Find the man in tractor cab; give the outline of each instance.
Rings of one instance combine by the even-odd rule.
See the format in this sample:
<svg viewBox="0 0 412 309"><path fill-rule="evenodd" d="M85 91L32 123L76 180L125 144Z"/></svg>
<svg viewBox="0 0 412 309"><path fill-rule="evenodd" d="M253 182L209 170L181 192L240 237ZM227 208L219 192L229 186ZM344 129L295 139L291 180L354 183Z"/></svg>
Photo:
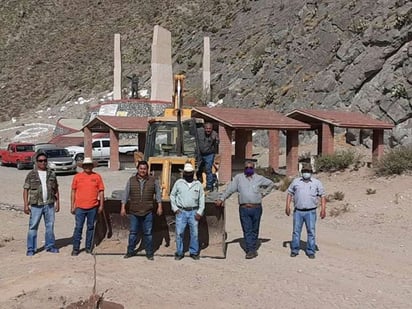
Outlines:
<svg viewBox="0 0 412 309"><path fill-rule="evenodd" d="M213 187L215 180L212 169L217 151L219 140L218 133L213 130L213 126L211 122L206 122L203 127L198 129L198 140L200 155L200 160L197 173L197 179L202 182L202 176L203 170L205 170L206 176L206 191L213 191Z"/></svg>

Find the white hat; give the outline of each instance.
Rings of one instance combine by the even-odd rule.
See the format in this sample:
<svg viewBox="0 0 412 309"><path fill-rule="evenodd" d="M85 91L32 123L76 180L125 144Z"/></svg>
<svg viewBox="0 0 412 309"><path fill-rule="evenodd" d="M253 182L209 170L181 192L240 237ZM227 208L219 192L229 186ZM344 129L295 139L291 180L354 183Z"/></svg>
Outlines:
<svg viewBox="0 0 412 309"><path fill-rule="evenodd" d="M191 163L185 163L184 168L184 170L182 171L187 172L193 172L194 170L194 169Z"/></svg>
<svg viewBox="0 0 412 309"><path fill-rule="evenodd" d="M79 167L83 167L83 165L93 165L95 167L97 166L97 162L95 161L93 161L93 159L89 157L85 157L82 162L78 164Z"/></svg>

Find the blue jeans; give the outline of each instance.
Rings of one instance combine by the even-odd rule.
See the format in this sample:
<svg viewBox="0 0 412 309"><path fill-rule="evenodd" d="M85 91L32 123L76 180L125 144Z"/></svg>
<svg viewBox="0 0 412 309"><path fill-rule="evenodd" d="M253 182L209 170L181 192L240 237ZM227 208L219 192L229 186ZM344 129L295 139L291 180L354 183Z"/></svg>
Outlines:
<svg viewBox="0 0 412 309"><path fill-rule="evenodd" d="M75 208L75 226L73 236L73 250L78 251L80 250L80 244L82 237L82 232L84 223L87 218L86 242L86 246L85 244L86 249L91 250L92 248L92 243L94 228L94 224L96 220L97 216L98 206L90 209Z"/></svg>
<svg viewBox="0 0 412 309"><path fill-rule="evenodd" d="M300 239L303 223L305 223L307 232L307 236L306 255L314 255L316 246L315 237L315 230L317 215L316 209L309 211L300 211L295 208L293 216L293 230L291 246L291 252L297 254L300 249Z"/></svg>
<svg viewBox="0 0 412 309"><path fill-rule="evenodd" d="M176 216L176 254L180 256L184 254L183 242L185 230L187 225L189 225L190 237L189 249L189 253L193 255L199 255L198 226L198 222L195 217L197 210L187 211L181 210Z"/></svg>
<svg viewBox="0 0 412 309"><path fill-rule="evenodd" d="M198 169L200 173L205 169L206 177L206 188L211 190L213 188L214 182L214 177L212 172L212 168L214 161L215 155L213 152L212 154L202 155L202 158Z"/></svg>
<svg viewBox="0 0 412 309"><path fill-rule="evenodd" d="M54 220L55 222L55 211L54 204L50 204L42 206L31 205L31 209L29 222L29 226L27 238L27 253L35 253L37 250L37 233L38 229L42 216L44 217L45 227L45 250L55 249Z"/></svg>
<svg viewBox="0 0 412 309"><path fill-rule="evenodd" d="M246 250L247 253L251 252L255 252L257 249L257 245L259 233L259 229L261 217L263 212L262 207L251 208L239 207L239 214L245 242Z"/></svg>
<svg viewBox="0 0 412 309"><path fill-rule="evenodd" d="M146 254L148 256L153 256L153 240L152 235L153 217L153 213L151 212L143 216L140 216L132 214L129 215L130 223L130 227L129 238L128 242L127 253L133 253L135 249L137 241L137 237L139 230L143 230L143 238Z"/></svg>

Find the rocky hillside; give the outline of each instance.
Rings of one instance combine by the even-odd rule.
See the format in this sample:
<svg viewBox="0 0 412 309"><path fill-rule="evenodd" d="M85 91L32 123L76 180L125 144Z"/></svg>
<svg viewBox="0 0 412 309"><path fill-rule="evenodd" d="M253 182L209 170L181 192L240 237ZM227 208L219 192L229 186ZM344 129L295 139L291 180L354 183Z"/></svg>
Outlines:
<svg viewBox="0 0 412 309"><path fill-rule="evenodd" d="M122 42L123 86L127 87L126 75L134 73L139 74L141 87L150 88L150 55L153 26L157 24L171 30L172 36L174 73L186 73L188 94L201 100L201 68L203 36L211 38L212 100L222 99L226 106L252 106L285 112L297 107L336 108L361 111L398 124L392 140L396 143L412 143L412 137L412 43L412 2L405 0L204 0L184 1L180 0L122 1L96 0L39 1L29 0L3 0L0 9L0 120L6 120L36 108L52 107L81 96L87 98L112 90L113 52L113 33L120 33Z"/></svg>

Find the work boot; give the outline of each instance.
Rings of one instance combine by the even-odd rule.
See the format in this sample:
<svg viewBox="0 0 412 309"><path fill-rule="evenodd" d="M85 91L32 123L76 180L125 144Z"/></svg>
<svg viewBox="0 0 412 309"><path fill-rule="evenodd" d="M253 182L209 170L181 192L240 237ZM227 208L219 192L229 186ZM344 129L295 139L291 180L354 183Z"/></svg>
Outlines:
<svg viewBox="0 0 412 309"><path fill-rule="evenodd" d="M71 256L78 256L79 254L79 250L74 249L71 253Z"/></svg>
<svg viewBox="0 0 412 309"><path fill-rule="evenodd" d="M190 254L190 257L194 260L199 260L200 258L199 254Z"/></svg>
<svg viewBox="0 0 412 309"><path fill-rule="evenodd" d="M184 255L181 255L177 253L175 253L174 259L176 260L180 260L184 258Z"/></svg>
<svg viewBox="0 0 412 309"><path fill-rule="evenodd" d="M248 252L245 257L247 259L252 259L256 257L257 255L257 253L253 251L249 252Z"/></svg>
<svg viewBox="0 0 412 309"><path fill-rule="evenodd" d="M135 254L134 252L127 252L124 256L123 258L125 259L130 258L136 255Z"/></svg>

